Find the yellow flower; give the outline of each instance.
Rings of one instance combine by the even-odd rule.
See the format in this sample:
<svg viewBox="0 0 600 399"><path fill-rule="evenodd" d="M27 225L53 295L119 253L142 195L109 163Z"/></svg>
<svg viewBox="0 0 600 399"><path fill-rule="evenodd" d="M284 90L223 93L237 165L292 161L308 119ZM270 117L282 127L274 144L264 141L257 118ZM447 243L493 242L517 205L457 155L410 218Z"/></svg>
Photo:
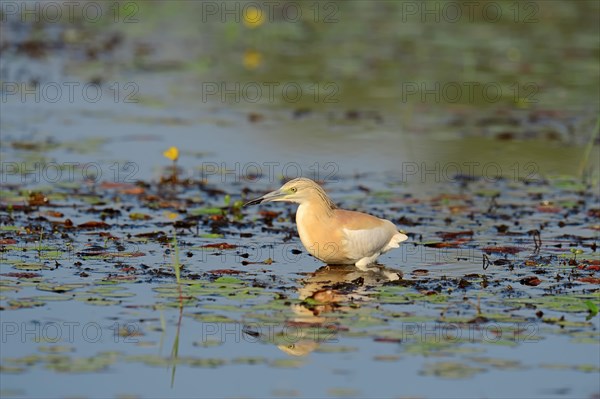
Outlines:
<svg viewBox="0 0 600 399"><path fill-rule="evenodd" d="M256 69L262 62L262 54L259 52L255 50L246 50L243 57L243 62L244 66L248 69Z"/></svg>
<svg viewBox="0 0 600 399"><path fill-rule="evenodd" d="M177 161L179 154L178 148L173 146L174 147L171 147L163 153L164 156L169 159L173 161Z"/></svg>
<svg viewBox="0 0 600 399"><path fill-rule="evenodd" d="M166 211L165 210L164 215L167 219L174 220L178 218L178 214L173 212Z"/></svg>
<svg viewBox="0 0 600 399"><path fill-rule="evenodd" d="M265 15L263 11L253 6L250 6L244 9L243 16L243 22L245 26L251 28L255 28L263 24L265 20Z"/></svg>

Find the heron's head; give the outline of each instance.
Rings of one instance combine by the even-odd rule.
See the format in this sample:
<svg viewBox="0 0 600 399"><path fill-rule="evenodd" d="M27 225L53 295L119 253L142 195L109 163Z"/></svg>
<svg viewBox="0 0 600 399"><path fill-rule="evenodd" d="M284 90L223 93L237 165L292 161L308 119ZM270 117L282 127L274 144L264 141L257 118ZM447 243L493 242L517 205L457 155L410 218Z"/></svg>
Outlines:
<svg viewBox="0 0 600 399"><path fill-rule="evenodd" d="M328 197L324 190L316 183L312 180L307 178L296 178L286 183L279 189L268 193L260 197L247 202L244 206L259 204L267 202L282 201L298 203L300 204L311 201L318 201L326 203L330 207L335 208L335 206Z"/></svg>

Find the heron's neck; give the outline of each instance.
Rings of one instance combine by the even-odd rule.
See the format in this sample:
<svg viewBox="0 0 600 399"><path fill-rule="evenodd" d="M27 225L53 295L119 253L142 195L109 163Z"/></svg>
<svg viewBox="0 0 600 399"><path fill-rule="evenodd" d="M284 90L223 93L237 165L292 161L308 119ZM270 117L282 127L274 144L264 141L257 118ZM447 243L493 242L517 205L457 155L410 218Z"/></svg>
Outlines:
<svg viewBox="0 0 600 399"><path fill-rule="evenodd" d="M303 216L308 216L309 214L311 218L317 218L315 219L325 220L333 216L333 210L330 204L319 199L318 200L308 201L303 202L299 205L297 213Z"/></svg>

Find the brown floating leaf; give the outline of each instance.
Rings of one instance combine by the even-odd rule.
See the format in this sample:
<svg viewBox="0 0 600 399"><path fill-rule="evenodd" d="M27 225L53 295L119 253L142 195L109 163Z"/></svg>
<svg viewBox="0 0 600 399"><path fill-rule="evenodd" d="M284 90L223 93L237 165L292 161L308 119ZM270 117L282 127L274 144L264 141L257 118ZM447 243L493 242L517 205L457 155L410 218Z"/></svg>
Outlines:
<svg viewBox="0 0 600 399"><path fill-rule="evenodd" d="M229 244L224 242L222 243L214 243L203 245L202 248L214 248L223 250L224 249L233 249L237 248L237 245Z"/></svg>
<svg viewBox="0 0 600 399"><path fill-rule="evenodd" d="M29 278L40 277L41 275L37 273L23 272L11 272L7 273L1 274L3 276L19 278Z"/></svg>
<svg viewBox="0 0 600 399"><path fill-rule="evenodd" d="M531 286L538 286L542 281L536 276L530 276L522 279L520 281L521 284Z"/></svg>
<svg viewBox="0 0 600 399"><path fill-rule="evenodd" d="M280 215L281 213L282 212L277 212L265 210L261 210L260 212L259 210L259 215L267 219L273 219Z"/></svg>
<svg viewBox="0 0 600 399"><path fill-rule="evenodd" d="M463 289L473 284L470 283L470 282L463 278L458 282L458 287L462 289Z"/></svg>
<svg viewBox="0 0 600 399"><path fill-rule="evenodd" d="M499 233L503 234L508 232L509 228L510 227L504 224L502 224L495 226L495 227Z"/></svg>
<svg viewBox="0 0 600 399"><path fill-rule="evenodd" d="M581 277L583 278L578 278L576 281L593 284L600 284L600 278L592 277Z"/></svg>
<svg viewBox="0 0 600 399"><path fill-rule="evenodd" d="M595 208L593 209L589 209L587 213L589 217L599 218L600 220L600 208Z"/></svg>
<svg viewBox="0 0 600 399"><path fill-rule="evenodd" d="M139 233L135 235L136 237L149 238L159 238L167 235L166 234L166 233L162 231L151 231L153 232Z"/></svg>
<svg viewBox="0 0 600 399"><path fill-rule="evenodd" d="M537 211L545 213L559 213L562 209L561 207L555 206L551 204L541 204L536 207Z"/></svg>
<svg viewBox="0 0 600 399"><path fill-rule="evenodd" d="M490 320L489 319L483 316L479 315L468 321L467 322L467 323L472 324L479 324L486 323Z"/></svg>
<svg viewBox="0 0 600 399"><path fill-rule="evenodd" d="M402 216L396 221L396 225L397 224L408 226L410 227L419 225L422 223L413 220L404 216Z"/></svg>
<svg viewBox="0 0 600 399"><path fill-rule="evenodd" d="M13 239L0 239L0 245L10 245L17 244L17 241Z"/></svg>
<svg viewBox="0 0 600 399"><path fill-rule="evenodd" d="M499 253L512 254L516 254L524 250L523 248L507 246L492 246L488 247L484 247L482 250L487 253Z"/></svg>
<svg viewBox="0 0 600 399"><path fill-rule="evenodd" d="M78 228L87 229L98 229L96 228L106 229L111 227L110 225L104 222L100 221L90 221L81 224L77 226Z"/></svg>
<svg viewBox="0 0 600 399"><path fill-rule="evenodd" d="M185 220L181 221L176 221L172 224L175 228L188 229L193 227L197 225L197 222L195 221L188 221Z"/></svg>
<svg viewBox="0 0 600 399"><path fill-rule="evenodd" d="M47 211L42 213L43 215L57 218L61 218L64 217L64 214L60 212L54 211Z"/></svg>
<svg viewBox="0 0 600 399"><path fill-rule="evenodd" d="M582 259L581 262L584 263L591 265L600 265L600 260L596 259Z"/></svg>
<svg viewBox="0 0 600 399"><path fill-rule="evenodd" d="M375 337L374 340L375 342L390 343L400 343L403 341L399 338L383 337Z"/></svg>
<svg viewBox="0 0 600 399"><path fill-rule="evenodd" d="M132 195L140 195L144 193L145 192L144 188L136 186L131 188L125 189L120 189L119 192L123 194Z"/></svg>
<svg viewBox="0 0 600 399"><path fill-rule="evenodd" d="M29 194L28 204L31 206L38 206L45 205L49 203L49 200L43 193L39 192L33 192Z"/></svg>
<svg viewBox="0 0 600 399"><path fill-rule="evenodd" d="M128 183L110 182L103 182L100 186L100 188L105 189L115 189L122 194L137 195L143 194L145 191L143 187L137 186L133 184Z"/></svg>
<svg viewBox="0 0 600 399"><path fill-rule="evenodd" d="M468 206L462 205L453 205L448 207L449 211L453 214L455 214L467 211L469 208Z"/></svg>
<svg viewBox="0 0 600 399"><path fill-rule="evenodd" d="M264 115L258 113L252 112L248 114L248 120L249 122L256 123L261 121L264 119Z"/></svg>
<svg viewBox="0 0 600 399"><path fill-rule="evenodd" d="M457 238L461 236L471 236L474 234L473 231L460 231L456 232L438 232L437 234L444 240L456 239Z"/></svg>
<svg viewBox="0 0 600 399"><path fill-rule="evenodd" d="M106 181L101 183L99 187L102 189L112 189L129 188L133 186L133 185L128 183L114 182L110 182Z"/></svg>

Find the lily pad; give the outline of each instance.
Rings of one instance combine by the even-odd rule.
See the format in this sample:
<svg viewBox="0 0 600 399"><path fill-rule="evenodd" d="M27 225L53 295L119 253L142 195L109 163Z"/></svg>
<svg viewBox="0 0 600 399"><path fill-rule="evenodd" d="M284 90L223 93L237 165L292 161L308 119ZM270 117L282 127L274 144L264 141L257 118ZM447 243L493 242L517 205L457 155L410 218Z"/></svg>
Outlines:
<svg viewBox="0 0 600 399"><path fill-rule="evenodd" d="M83 284L72 283L68 284L57 284L43 283L37 285L36 289L43 291L49 291L59 293L63 293L71 291L76 289L85 287L87 285Z"/></svg>
<svg viewBox="0 0 600 399"><path fill-rule="evenodd" d="M462 379L469 378L477 374L484 372L485 368L470 366L462 363L446 361L448 362L443 362L428 364L419 372L424 375L452 379Z"/></svg>

